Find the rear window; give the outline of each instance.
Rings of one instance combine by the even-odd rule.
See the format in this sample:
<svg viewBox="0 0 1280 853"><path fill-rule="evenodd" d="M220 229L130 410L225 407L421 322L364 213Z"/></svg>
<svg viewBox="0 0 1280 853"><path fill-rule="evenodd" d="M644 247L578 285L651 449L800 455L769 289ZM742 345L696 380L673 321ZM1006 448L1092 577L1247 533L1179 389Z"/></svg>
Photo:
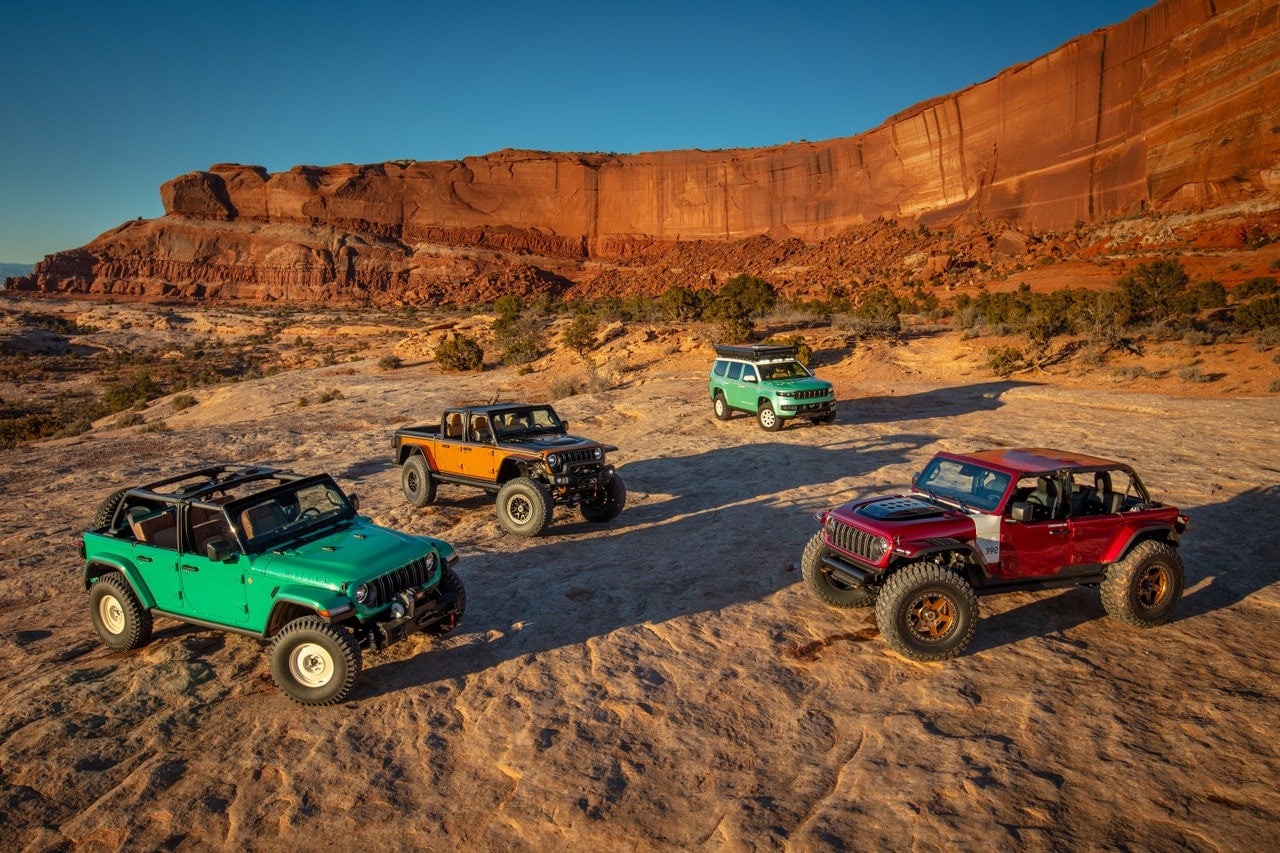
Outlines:
<svg viewBox="0 0 1280 853"><path fill-rule="evenodd" d="M739 362L732 362L729 364L728 375L728 379L736 381L741 379L744 365Z"/></svg>
<svg viewBox="0 0 1280 853"><path fill-rule="evenodd" d="M712 372L715 376L724 377L727 370L728 363L722 360L716 360L713 365Z"/></svg>

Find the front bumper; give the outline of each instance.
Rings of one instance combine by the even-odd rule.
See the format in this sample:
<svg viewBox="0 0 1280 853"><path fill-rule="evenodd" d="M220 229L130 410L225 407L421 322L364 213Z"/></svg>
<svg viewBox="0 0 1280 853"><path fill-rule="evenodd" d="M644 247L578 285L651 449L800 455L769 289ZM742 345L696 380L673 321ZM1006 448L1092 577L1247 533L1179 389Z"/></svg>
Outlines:
<svg viewBox="0 0 1280 853"><path fill-rule="evenodd" d="M778 410L779 414L784 417L801 416L820 416L834 413L836 409L836 401L804 402L783 399L779 401Z"/></svg>
<svg viewBox="0 0 1280 853"><path fill-rule="evenodd" d="M608 464L589 470L578 470L551 475L551 486L556 503L576 503L584 497L593 495L605 487L617 475L614 466Z"/></svg>
<svg viewBox="0 0 1280 853"><path fill-rule="evenodd" d="M394 598L390 612L404 614L366 625L370 645L377 651L406 639L413 634L440 625L450 628L456 626L459 616L465 608L466 592L432 594L423 589L402 591Z"/></svg>

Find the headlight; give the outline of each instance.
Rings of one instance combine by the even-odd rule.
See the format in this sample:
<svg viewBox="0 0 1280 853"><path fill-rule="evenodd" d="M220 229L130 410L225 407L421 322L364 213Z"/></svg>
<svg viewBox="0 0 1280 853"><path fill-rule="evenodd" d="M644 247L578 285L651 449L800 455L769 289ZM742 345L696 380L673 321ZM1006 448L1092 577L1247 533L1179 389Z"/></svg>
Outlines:
<svg viewBox="0 0 1280 853"><path fill-rule="evenodd" d="M360 584L355 591L355 600L362 605L367 604L369 599L369 587L365 584Z"/></svg>
<svg viewBox="0 0 1280 853"><path fill-rule="evenodd" d="M549 468L554 469L552 470L559 468L560 464L560 459L557 454L551 453L546 458L546 462Z"/></svg>
<svg viewBox="0 0 1280 853"><path fill-rule="evenodd" d="M596 447L593 452L594 458L597 460L602 460L604 456L603 448L599 447Z"/></svg>
<svg viewBox="0 0 1280 853"><path fill-rule="evenodd" d="M778 391L777 396L781 398L790 398L795 396L795 392L783 391Z"/></svg>

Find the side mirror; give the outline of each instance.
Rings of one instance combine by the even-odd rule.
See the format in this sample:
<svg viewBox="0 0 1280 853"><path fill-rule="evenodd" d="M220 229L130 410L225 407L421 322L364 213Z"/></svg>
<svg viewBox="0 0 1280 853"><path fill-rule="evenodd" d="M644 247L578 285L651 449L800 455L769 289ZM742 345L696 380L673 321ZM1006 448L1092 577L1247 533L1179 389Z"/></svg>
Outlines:
<svg viewBox="0 0 1280 853"><path fill-rule="evenodd" d="M1026 523L1032 521L1033 513L1032 505L1024 501L1020 501L1014 503L1011 507L1011 520L1020 523Z"/></svg>
<svg viewBox="0 0 1280 853"><path fill-rule="evenodd" d="M206 542L206 558L212 562L227 562L231 557L232 551L230 543L224 538L220 537L216 537Z"/></svg>
<svg viewBox="0 0 1280 853"><path fill-rule="evenodd" d="M356 513L359 513L360 507L360 496L356 493L352 493L347 496L348 500Z"/></svg>
<svg viewBox="0 0 1280 853"><path fill-rule="evenodd" d="M758 379L753 373L752 375L744 376L743 379L744 382L754 383L758 383Z"/></svg>

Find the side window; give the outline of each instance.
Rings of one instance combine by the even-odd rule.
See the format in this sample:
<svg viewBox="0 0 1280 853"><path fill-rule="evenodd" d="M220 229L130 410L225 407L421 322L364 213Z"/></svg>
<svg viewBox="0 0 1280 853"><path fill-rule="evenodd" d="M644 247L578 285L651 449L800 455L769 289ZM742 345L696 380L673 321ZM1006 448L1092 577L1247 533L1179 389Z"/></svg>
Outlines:
<svg viewBox="0 0 1280 853"><path fill-rule="evenodd" d="M741 381L743 370L743 364L739 362L731 362L728 366L728 379L735 381Z"/></svg>
<svg viewBox="0 0 1280 853"><path fill-rule="evenodd" d="M755 367L750 365L744 365L742 373L742 377L743 381L752 381L757 379L757 375Z"/></svg>
<svg viewBox="0 0 1280 853"><path fill-rule="evenodd" d="M713 365L712 371L714 375L723 378L726 374L728 367L728 363L722 360L716 360Z"/></svg>

